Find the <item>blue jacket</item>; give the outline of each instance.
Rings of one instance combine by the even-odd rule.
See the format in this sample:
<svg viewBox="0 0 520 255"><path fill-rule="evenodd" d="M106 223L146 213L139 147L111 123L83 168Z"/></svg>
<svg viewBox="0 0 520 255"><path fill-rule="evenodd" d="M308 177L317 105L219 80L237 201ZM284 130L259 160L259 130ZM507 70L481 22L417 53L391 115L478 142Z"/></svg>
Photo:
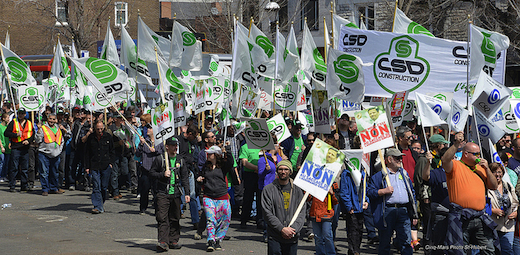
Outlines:
<svg viewBox="0 0 520 255"><path fill-rule="evenodd" d="M340 189L338 195L339 200L342 207L347 213L353 209L355 213L363 213L362 205L359 201L358 191L356 187L350 171L346 168L341 175ZM366 176L365 171L362 171L362 177L360 186L363 186L363 180ZM365 202L369 202L368 196L365 196ZM366 190L366 186L362 188Z"/></svg>
<svg viewBox="0 0 520 255"><path fill-rule="evenodd" d="M367 195L370 199L371 202L370 205L373 213L374 223L377 228L386 228L386 223L384 219L384 215L386 207L386 201L385 196L378 196L378 190L386 188L387 186L386 182L383 177L383 172L379 171L371 177L369 184L367 188ZM416 205L415 192L413 188L411 180L407 173L403 168L399 168L398 172L399 171L403 177L404 176L406 180L405 184L407 187L407 192L409 197L409 201L413 203L409 203L408 210L412 209L413 210L412 214L414 219L418 219L417 210Z"/></svg>

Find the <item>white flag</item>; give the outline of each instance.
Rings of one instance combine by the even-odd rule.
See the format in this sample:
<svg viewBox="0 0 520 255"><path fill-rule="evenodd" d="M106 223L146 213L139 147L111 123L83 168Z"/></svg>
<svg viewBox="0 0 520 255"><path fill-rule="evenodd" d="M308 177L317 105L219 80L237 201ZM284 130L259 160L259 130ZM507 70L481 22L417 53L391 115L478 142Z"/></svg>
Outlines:
<svg viewBox="0 0 520 255"><path fill-rule="evenodd" d="M17 55L2 44L0 44L2 48L3 55L2 56L2 64L5 71L6 69L7 78L11 80L13 87L25 86L29 86L33 87L37 85L37 83L33 76L31 71L26 63Z"/></svg>
<svg viewBox="0 0 520 255"><path fill-rule="evenodd" d="M137 83L141 83L149 85L155 87L151 79L150 73L147 66L146 62L141 58L137 59L137 48L134 42L128 33L124 26L122 26L121 31L121 61L127 71L129 77L137 77ZM137 66L135 65L137 61Z"/></svg>
<svg viewBox="0 0 520 255"><path fill-rule="evenodd" d="M279 77L278 77L282 82L286 82L292 79L297 73L300 68L300 60L297 41L295 34L293 24L291 27L287 40L285 49L282 49L282 45L278 51L279 57L278 61L279 69L278 73ZM281 45L281 40L278 45ZM280 70L280 65L282 67Z"/></svg>
<svg viewBox="0 0 520 255"><path fill-rule="evenodd" d="M305 23L304 27L302 43L302 52L300 64L301 70L303 70L306 76L311 78L311 84L314 84L314 88L318 90L325 90L325 86L327 71L327 67L321 54L315 44L314 40L306 23Z"/></svg>
<svg viewBox="0 0 520 255"><path fill-rule="evenodd" d="M447 124L446 119L449 115L451 110L449 103L440 99L428 96L416 92L416 102L419 113L423 126L427 127L434 126L438 126L442 124Z"/></svg>
<svg viewBox="0 0 520 255"><path fill-rule="evenodd" d="M520 127L520 98L510 98L509 100L511 108L511 110L514 114L514 116L519 127Z"/></svg>
<svg viewBox="0 0 520 255"><path fill-rule="evenodd" d="M34 87L28 86L23 86L18 88L18 101L21 107L24 107L28 111L37 111L44 105L45 101L45 91L44 86L39 85Z"/></svg>
<svg viewBox="0 0 520 255"><path fill-rule="evenodd" d="M185 27L180 24L179 22L175 21L173 26L172 33L172 38L170 51L170 60L169 58L170 67L177 67L183 70L200 71L202 64L202 43L196 39L194 33L189 30Z"/></svg>
<svg viewBox="0 0 520 255"><path fill-rule="evenodd" d="M512 90L498 82L482 70L481 71L472 98L471 102L473 106L484 114L486 118L490 118L496 114L500 110L503 105L508 99L512 92Z"/></svg>
<svg viewBox="0 0 520 255"><path fill-rule="evenodd" d="M465 109L456 102L456 100L452 99L451 104L450 120L449 122L451 130L455 132L460 132L464 131L464 130L469 113L468 110Z"/></svg>
<svg viewBox="0 0 520 255"><path fill-rule="evenodd" d="M433 37L435 36L425 28L417 23L408 18L399 8L396 8L395 16L394 21L393 32L399 33L412 34L422 34Z"/></svg>
<svg viewBox="0 0 520 255"><path fill-rule="evenodd" d="M179 80L174 73L168 66L164 59L159 59L160 72L161 78L161 84L160 88L164 94L166 100L172 101L175 96L180 93L184 92L184 86Z"/></svg>
<svg viewBox="0 0 520 255"><path fill-rule="evenodd" d="M98 88L93 90L94 95L98 92L102 93L109 98L112 98L119 93L131 92L131 89L128 83L128 77L126 73L109 62L105 60L89 57L84 58L70 58L77 68L93 86ZM98 99L104 98L103 96L99 96Z"/></svg>
<svg viewBox="0 0 520 255"><path fill-rule="evenodd" d="M61 78L65 78L70 74L68 64L59 39L58 37L57 44L55 50L54 56L52 62L51 71L51 75L53 75L61 79Z"/></svg>
<svg viewBox="0 0 520 255"><path fill-rule="evenodd" d="M256 45L262 49L265 55L263 58L265 58L262 63L255 63L255 69L256 73L269 78L274 78L275 70L275 66L276 48L269 39L256 25L252 24L249 35L249 39L253 41ZM253 58L253 54L260 54L259 52L255 52L251 51L252 56Z"/></svg>
<svg viewBox="0 0 520 255"><path fill-rule="evenodd" d="M221 62L217 54L210 54L210 60L209 69L208 71L211 76L223 76L228 78L228 80L231 73L231 72L230 68L222 63Z"/></svg>
<svg viewBox="0 0 520 255"><path fill-rule="evenodd" d="M9 49L10 49L10 40L9 31L6 32L5 47Z"/></svg>
<svg viewBox="0 0 520 255"><path fill-rule="evenodd" d="M138 20L138 52L140 59L148 62L157 63L156 57L155 48L157 48L158 57L162 57L164 60L168 60L170 55L170 51L171 41L157 34L146 25L139 15Z"/></svg>
<svg viewBox="0 0 520 255"><path fill-rule="evenodd" d="M297 78L298 77L294 77L290 82L286 83L281 83L275 84L274 99L276 109L283 110L296 111L296 108L298 99L299 85Z"/></svg>
<svg viewBox="0 0 520 255"><path fill-rule="evenodd" d="M329 46L328 53L328 59L327 68L329 72L327 76L326 84L327 92L329 99L334 98L334 97L352 102L359 103L363 102L365 88L363 71L362 69L363 63L359 57L336 50Z"/></svg>
<svg viewBox="0 0 520 255"><path fill-rule="evenodd" d="M502 137L505 133L503 130L494 123L487 118L485 116L483 113L476 109L474 111L474 115L476 123L477 129L479 131L481 138L490 138L493 143L497 143Z"/></svg>
<svg viewBox="0 0 520 255"><path fill-rule="evenodd" d="M363 150L361 149L355 149L351 150L341 150L341 151L350 162L352 164L349 164L350 168L354 168L350 170L351 174L355 184L358 188L360 186L362 177L361 170L363 159Z"/></svg>
<svg viewBox="0 0 520 255"><path fill-rule="evenodd" d="M243 84L251 84L256 83L256 79L254 73L254 69L253 64L249 50L249 45L254 45L249 42L248 35L248 30L244 26L239 23L237 23L235 35L234 49L233 56L233 64L232 62L233 74L232 81L237 82Z"/></svg>
<svg viewBox="0 0 520 255"><path fill-rule="evenodd" d="M341 27L346 26L354 28L359 28L356 24L335 14L333 14L333 20L334 32L333 36L335 49L338 49L338 46L340 42L343 42L343 39L338 37L340 37L340 35Z"/></svg>
<svg viewBox="0 0 520 255"><path fill-rule="evenodd" d="M110 20L109 18L107 25L107 30L102 49L101 53L100 58L108 61L118 67L121 65L120 60L114 38L110 28Z"/></svg>
<svg viewBox="0 0 520 255"><path fill-rule="evenodd" d="M471 28L470 61L470 80L478 78L482 69L491 76L496 66L497 57L500 52L507 49L509 47L510 41L508 37L499 33L487 30L470 24Z"/></svg>

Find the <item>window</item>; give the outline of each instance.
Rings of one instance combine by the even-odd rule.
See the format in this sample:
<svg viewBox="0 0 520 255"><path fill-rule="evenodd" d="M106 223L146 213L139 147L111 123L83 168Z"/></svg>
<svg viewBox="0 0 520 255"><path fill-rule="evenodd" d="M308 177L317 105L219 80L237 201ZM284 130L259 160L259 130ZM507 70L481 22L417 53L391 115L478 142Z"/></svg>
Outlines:
<svg viewBox="0 0 520 255"><path fill-rule="evenodd" d="M374 24L375 18L374 5L365 5L363 6L358 6L358 13L363 14L363 21L365 24L367 29L370 30L375 30L375 22ZM361 18L359 18L358 23L359 24L361 24Z"/></svg>
<svg viewBox="0 0 520 255"><path fill-rule="evenodd" d="M307 18L307 24L310 30L319 30L319 22L320 24L319 15L319 1L317 0L308 0L308 1L302 9L302 15L300 16L304 17L302 20L302 29L305 20L303 19Z"/></svg>
<svg viewBox="0 0 520 255"><path fill-rule="evenodd" d="M128 3L124 2L116 2L115 5L115 15L113 15L117 18L114 20L115 24L116 27L120 27L120 25L126 26L126 25L128 21Z"/></svg>
<svg viewBox="0 0 520 255"><path fill-rule="evenodd" d="M68 25L68 1L66 0L57 0L55 1L56 9L56 25L59 26L63 26Z"/></svg>

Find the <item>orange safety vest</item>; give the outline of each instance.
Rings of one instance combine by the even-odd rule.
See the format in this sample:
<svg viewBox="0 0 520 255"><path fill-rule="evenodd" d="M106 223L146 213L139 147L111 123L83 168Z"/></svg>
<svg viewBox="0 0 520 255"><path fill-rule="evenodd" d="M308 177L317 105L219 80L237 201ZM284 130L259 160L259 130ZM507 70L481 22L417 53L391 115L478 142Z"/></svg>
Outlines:
<svg viewBox="0 0 520 255"><path fill-rule="evenodd" d="M56 135L54 134L51 128L44 125L43 127L42 125L42 130L44 133L44 142L48 144L51 143L55 142L59 145L61 145L62 141L62 133L60 129L58 127Z"/></svg>
<svg viewBox="0 0 520 255"><path fill-rule="evenodd" d="M23 137L19 137L11 138L10 140L17 143L21 142L31 137L33 133L33 124L28 120L26 120L26 124L24 129L22 130L21 126L22 125L18 122L17 118L14 118L13 121L13 133L18 133L21 129L22 131L22 136Z"/></svg>

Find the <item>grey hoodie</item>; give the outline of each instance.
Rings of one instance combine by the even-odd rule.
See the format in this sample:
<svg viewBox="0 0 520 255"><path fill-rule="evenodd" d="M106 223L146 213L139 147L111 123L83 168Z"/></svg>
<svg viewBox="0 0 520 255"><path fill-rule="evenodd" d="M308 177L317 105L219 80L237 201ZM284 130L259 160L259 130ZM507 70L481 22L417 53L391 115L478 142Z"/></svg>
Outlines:
<svg viewBox="0 0 520 255"><path fill-rule="evenodd" d="M303 193L302 189L294 185L291 178L288 185L291 185L292 193L289 206L288 213L285 212L283 198L280 184L277 178L273 182L265 187L262 192L262 197L261 201L264 212L264 218L267 224L267 230L269 237L274 239L276 241L283 243L296 243L298 240L298 234L290 239L283 239L281 232L283 228L288 226L299 204L303 197ZM295 222L290 226L294 228L296 233L299 233L303 226L305 219L306 207L305 209L305 203Z"/></svg>
<svg viewBox="0 0 520 255"><path fill-rule="evenodd" d="M46 157L50 158L54 158L60 155L63 149L65 143L64 138L67 134L62 131L62 140L60 145L59 146L56 142L50 143L48 144L44 142L44 133L42 129L40 128L36 133L35 137L37 141L35 142L39 144L38 152L43 153ZM47 122L43 125L49 128L51 128L50 127ZM59 130L59 127L56 123L55 125ZM70 133L70 130L68 130L67 133Z"/></svg>

